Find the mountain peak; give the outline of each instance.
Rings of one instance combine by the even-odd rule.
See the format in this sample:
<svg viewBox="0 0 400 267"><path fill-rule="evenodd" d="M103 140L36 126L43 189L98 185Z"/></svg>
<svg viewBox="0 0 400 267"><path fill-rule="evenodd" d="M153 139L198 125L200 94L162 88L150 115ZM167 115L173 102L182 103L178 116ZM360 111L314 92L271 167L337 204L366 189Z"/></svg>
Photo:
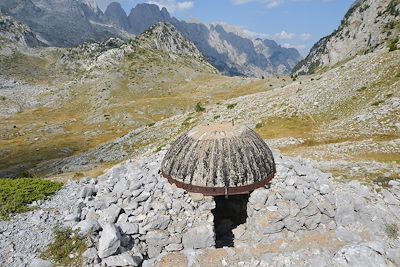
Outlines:
<svg viewBox="0 0 400 267"><path fill-rule="evenodd" d="M203 58L202 54L199 51L194 44L182 36L182 35L172 24L164 22L160 22L151 27L138 37L137 41L141 47L145 47L151 49L155 49L170 53L177 55L188 55L194 58Z"/></svg>
<svg viewBox="0 0 400 267"><path fill-rule="evenodd" d="M104 14L106 20L113 25L121 29L127 30L129 29L129 25L128 18L120 3L118 2L113 2L108 5Z"/></svg>
<svg viewBox="0 0 400 267"><path fill-rule="evenodd" d="M159 6L154 4L140 3L133 8L128 16L128 20L131 27L131 32L137 35L142 33L150 27L154 25L159 22L172 22L173 20L165 7L160 10Z"/></svg>

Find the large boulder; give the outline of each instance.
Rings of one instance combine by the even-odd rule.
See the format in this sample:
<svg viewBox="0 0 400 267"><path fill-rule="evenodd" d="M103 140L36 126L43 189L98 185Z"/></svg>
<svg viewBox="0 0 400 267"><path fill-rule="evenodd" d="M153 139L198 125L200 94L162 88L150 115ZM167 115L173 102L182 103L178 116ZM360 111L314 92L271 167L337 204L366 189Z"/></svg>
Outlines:
<svg viewBox="0 0 400 267"><path fill-rule="evenodd" d="M386 262L385 258L380 252L368 246L361 244L358 245L353 245L344 247L337 252L334 257L334 261L339 266L348 267L352 266L357 267L361 266L366 267L389 266Z"/></svg>
<svg viewBox="0 0 400 267"><path fill-rule="evenodd" d="M191 228L187 232L183 234L182 242L185 249L197 249L202 248L213 247L215 244L214 233L212 225L208 224L204 224L199 226Z"/></svg>
<svg viewBox="0 0 400 267"><path fill-rule="evenodd" d="M120 246L120 234L118 230L115 226L114 224L109 223L105 223L103 226L103 230L100 238L99 241L98 253L100 258L104 258L113 255L117 250Z"/></svg>

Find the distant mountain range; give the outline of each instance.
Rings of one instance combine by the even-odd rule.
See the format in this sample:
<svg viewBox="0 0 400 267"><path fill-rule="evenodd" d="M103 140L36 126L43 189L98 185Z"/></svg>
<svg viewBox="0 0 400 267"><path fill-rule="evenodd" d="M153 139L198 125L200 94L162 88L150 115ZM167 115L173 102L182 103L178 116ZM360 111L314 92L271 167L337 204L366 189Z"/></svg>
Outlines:
<svg viewBox="0 0 400 267"><path fill-rule="evenodd" d="M257 77L289 74L293 68L302 58L298 51L293 48L285 48L279 45L274 41L248 38L233 31L225 25L214 24L210 25L181 21L171 16L165 8L160 9L157 5L149 4L139 4L127 15L118 2L111 3L103 13L94 0L0 0L0 6L1 12L14 17L29 26L40 42L49 46L72 47L87 41L104 41L112 37L117 37L127 40L134 36L142 33L150 27L159 22L167 22L175 26L181 33L185 37L194 43L207 60L223 74L251 76Z"/></svg>

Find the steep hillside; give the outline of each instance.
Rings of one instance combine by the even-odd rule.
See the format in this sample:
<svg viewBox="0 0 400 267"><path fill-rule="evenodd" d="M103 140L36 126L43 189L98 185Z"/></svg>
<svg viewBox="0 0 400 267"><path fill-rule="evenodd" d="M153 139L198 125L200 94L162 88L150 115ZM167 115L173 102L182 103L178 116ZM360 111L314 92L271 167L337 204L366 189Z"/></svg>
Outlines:
<svg viewBox="0 0 400 267"><path fill-rule="evenodd" d="M6 14L12 16L28 25L41 41L51 46L65 47L78 45L86 41L91 40L104 41L111 37L129 38L132 36L124 31L118 29L102 22L103 13L97 6L95 1L77 0L0 0L0 10Z"/></svg>
<svg viewBox="0 0 400 267"><path fill-rule="evenodd" d="M6 55L11 54L13 50L18 49L23 49L27 48L36 47L43 45L36 37L35 35L28 26L15 20L15 19L9 16L6 16L0 13L0 54Z"/></svg>
<svg viewBox="0 0 400 267"><path fill-rule="evenodd" d="M330 35L323 38L314 45L307 57L303 60L293 69L293 73L298 74L309 74L315 72L318 68L330 67L342 61L350 59L358 55L372 52L381 49L388 49L389 45L391 50L397 49L400 33L400 0L363 0L355 2L346 14L339 27Z"/></svg>

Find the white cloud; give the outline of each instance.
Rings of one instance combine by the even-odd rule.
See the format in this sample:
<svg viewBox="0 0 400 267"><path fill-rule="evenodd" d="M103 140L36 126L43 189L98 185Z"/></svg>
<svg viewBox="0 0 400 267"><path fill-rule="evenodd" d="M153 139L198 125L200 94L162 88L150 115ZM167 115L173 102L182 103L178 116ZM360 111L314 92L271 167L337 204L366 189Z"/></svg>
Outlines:
<svg viewBox="0 0 400 267"><path fill-rule="evenodd" d="M148 0L147 3L155 4L159 6L160 8L165 7L168 11L172 13L176 11L183 11L191 9L194 7L194 2L192 1L186 1L166 0Z"/></svg>
<svg viewBox="0 0 400 267"><path fill-rule="evenodd" d="M299 50L302 50L306 48L307 47L303 44L294 45L289 43L285 43L281 46L287 48L295 48Z"/></svg>
<svg viewBox="0 0 400 267"><path fill-rule="evenodd" d="M279 32L281 33L276 33L274 36L275 39L280 40L291 40L295 38L296 36L296 34L288 32L287 32L283 30L283 31Z"/></svg>
<svg viewBox="0 0 400 267"><path fill-rule="evenodd" d="M300 35L300 39L304 41L307 41L311 39L312 37L312 35L308 33L303 33L301 34Z"/></svg>
<svg viewBox="0 0 400 267"><path fill-rule="evenodd" d="M264 5L268 8L271 8L276 7L284 3L289 1L292 2L302 2L319 1L326 2L335 1L333 0L231 0L231 2L235 5L240 5L250 3L259 3Z"/></svg>
<svg viewBox="0 0 400 267"><path fill-rule="evenodd" d="M225 22L216 22L211 24L215 25L219 25L223 27L225 31L234 33L238 35L243 37L252 39L259 38L263 39L267 38L271 38L271 35L264 33L256 32L249 30L242 26L232 25Z"/></svg>
<svg viewBox="0 0 400 267"><path fill-rule="evenodd" d="M245 4L252 2L255 2L260 3L264 5L269 8L275 7L281 4L284 0L232 0L232 3L236 5L240 5Z"/></svg>

